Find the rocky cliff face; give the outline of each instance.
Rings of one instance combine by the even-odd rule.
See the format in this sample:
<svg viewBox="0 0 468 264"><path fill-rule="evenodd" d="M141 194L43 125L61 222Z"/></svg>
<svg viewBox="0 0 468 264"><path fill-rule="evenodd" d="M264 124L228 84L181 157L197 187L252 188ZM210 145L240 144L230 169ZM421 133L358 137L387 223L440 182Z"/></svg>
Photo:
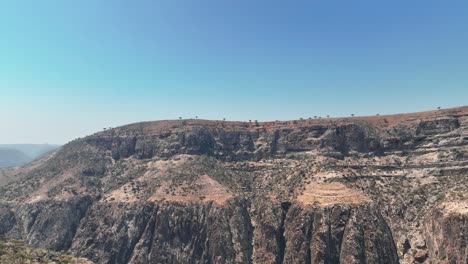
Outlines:
<svg viewBox="0 0 468 264"><path fill-rule="evenodd" d="M450 203L442 204L439 208L434 209L428 216L425 225L425 237L427 242L428 254L431 259L438 263L468 263L468 205L466 202Z"/></svg>
<svg viewBox="0 0 468 264"><path fill-rule="evenodd" d="M193 120L164 121L135 124L108 130L72 142L33 164L0 173L0 236L21 239L32 245L57 250L67 250L98 263L466 263L468 259L466 209L467 195L468 137L468 106L453 109L402 115L257 123Z"/></svg>

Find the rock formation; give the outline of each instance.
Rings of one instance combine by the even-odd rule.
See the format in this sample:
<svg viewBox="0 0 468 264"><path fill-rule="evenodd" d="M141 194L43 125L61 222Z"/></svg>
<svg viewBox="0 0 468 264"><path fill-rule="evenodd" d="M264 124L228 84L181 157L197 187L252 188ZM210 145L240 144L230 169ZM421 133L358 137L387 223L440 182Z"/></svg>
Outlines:
<svg viewBox="0 0 468 264"><path fill-rule="evenodd" d="M23 240L31 245L58 251L70 251L75 255L99 263L468 263L467 241L468 231L467 215L468 193L468 106L429 112L383 116L315 119L258 123L194 120L163 121L139 123L107 130L69 143L32 164L0 172L0 236Z"/></svg>

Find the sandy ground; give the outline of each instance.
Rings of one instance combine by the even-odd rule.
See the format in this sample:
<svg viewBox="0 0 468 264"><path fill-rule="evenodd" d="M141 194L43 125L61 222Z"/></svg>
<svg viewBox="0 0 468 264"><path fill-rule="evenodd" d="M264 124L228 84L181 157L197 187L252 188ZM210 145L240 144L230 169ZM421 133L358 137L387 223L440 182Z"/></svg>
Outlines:
<svg viewBox="0 0 468 264"><path fill-rule="evenodd" d="M371 202L371 200L361 192L348 188L342 184L338 183L311 183L306 185L306 187L302 194L298 196L297 200L305 205L312 205L317 204L323 206L328 206L336 204L356 204L368 202Z"/></svg>

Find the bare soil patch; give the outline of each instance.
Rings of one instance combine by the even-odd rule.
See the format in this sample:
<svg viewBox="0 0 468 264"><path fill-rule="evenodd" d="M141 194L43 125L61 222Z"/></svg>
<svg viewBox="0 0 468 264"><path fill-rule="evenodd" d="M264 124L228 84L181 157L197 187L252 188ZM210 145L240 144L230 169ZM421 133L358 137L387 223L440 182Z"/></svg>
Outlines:
<svg viewBox="0 0 468 264"><path fill-rule="evenodd" d="M306 185L306 187L302 194L298 196L297 200L305 205L312 205L316 204L322 206L328 206L338 204L358 204L362 203L371 202L369 198L362 193L356 190L351 189L342 184L338 183L311 183Z"/></svg>

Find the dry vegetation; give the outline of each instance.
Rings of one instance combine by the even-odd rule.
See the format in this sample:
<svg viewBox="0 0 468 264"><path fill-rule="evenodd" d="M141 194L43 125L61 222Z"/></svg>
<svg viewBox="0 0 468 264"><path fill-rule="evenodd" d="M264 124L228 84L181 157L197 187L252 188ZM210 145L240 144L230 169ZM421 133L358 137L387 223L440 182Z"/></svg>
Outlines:
<svg viewBox="0 0 468 264"><path fill-rule="evenodd" d="M5 264L92 264L92 262L83 258L77 258L73 257L70 253L59 253L44 249L33 248L25 245L22 241L15 240L11 241L0 240L0 263Z"/></svg>

